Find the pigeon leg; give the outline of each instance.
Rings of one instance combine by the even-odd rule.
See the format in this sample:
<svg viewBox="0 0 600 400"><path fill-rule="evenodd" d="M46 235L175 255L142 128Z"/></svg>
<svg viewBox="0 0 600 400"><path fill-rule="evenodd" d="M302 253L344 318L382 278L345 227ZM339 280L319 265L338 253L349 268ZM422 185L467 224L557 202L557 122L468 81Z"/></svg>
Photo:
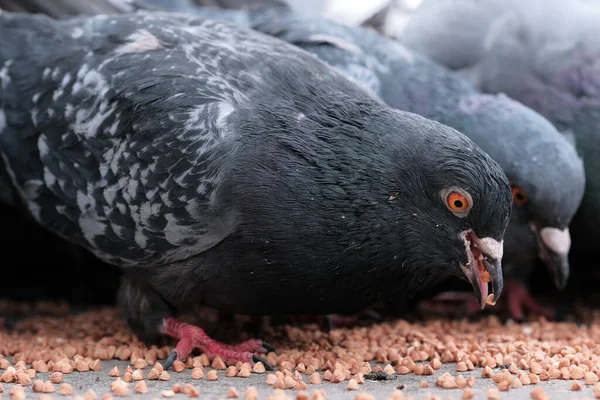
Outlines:
<svg viewBox="0 0 600 400"><path fill-rule="evenodd" d="M515 280L508 280L505 286L505 294L508 304L508 310L512 318L516 320L524 320L524 309L528 310L530 315L531 314L548 318L553 318L555 313L551 308L544 307L539 304L529 292L524 284Z"/></svg>
<svg viewBox="0 0 600 400"><path fill-rule="evenodd" d="M166 317L163 321L161 332L166 335L179 340L174 351L169 357L166 362L165 367L169 368L176 359L182 360L187 358L195 347L210 356L219 356L227 363L235 363L239 361L255 363L261 361L268 370L272 370L272 366L263 358L255 354L255 352L264 353L274 350L272 346L260 340L252 339L236 345L229 345L221 343L211 338L199 327L185 323L173 317Z"/></svg>

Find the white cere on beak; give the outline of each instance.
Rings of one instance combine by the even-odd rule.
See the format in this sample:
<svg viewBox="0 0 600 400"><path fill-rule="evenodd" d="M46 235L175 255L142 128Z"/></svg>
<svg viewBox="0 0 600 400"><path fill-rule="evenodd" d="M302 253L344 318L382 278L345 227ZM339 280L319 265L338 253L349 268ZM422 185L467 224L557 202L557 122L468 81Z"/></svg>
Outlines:
<svg viewBox="0 0 600 400"><path fill-rule="evenodd" d="M556 228L546 227L541 229L539 234L542 241L547 248L551 250L557 254L566 254L569 252L571 244L571 239L569 229L560 230Z"/></svg>
<svg viewBox="0 0 600 400"><path fill-rule="evenodd" d="M503 256L503 241L498 241L490 237L486 237L478 240L477 245L480 249L484 256L486 256L495 260L501 260Z"/></svg>

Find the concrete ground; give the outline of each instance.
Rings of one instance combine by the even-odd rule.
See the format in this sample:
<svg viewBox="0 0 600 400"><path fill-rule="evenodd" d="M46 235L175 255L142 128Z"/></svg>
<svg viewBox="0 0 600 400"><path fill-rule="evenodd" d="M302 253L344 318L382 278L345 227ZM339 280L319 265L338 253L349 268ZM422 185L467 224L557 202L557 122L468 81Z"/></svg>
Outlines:
<svg viewBox="0 0 600 400"><path fill-rule="evenodd" d="M407 396L413 396L414 400L432 399L432 395L440 396L439 399L462 399L462 389L445 390L435 386L435 381L438 376L447 371L456 376L454 364L446 364L432 376L400 375L395 380L381 381L367 381L361 386L359 391L348 391L346 382L334 384L324 381L319 385L309 385L307 392L309 396L314 389L324 389L328 399L344 399L353 400L358 393L364 392L372 394L377 399L387 400L396 387L403 385L403 391ZM226 399L228 390L232 386L236 388L243 400L245 389L250 386L256 386L260 399L267 399L274 394L274 389L265 383L266 374L254 374L247 378L226 378L223 371L219 371L218 381L196 380L191 380L191 370L187 369L180 373L170 371L171 381L154 381L146 380L149 391L146 395L134 394L132 390L133 384L130 383L131 397L142 399L162 398L161 391L171 389L174 383L190 383L198 388L200 399ZM70 383L75 390L75 395L82 395L89 389L93 389L100 400L102 396L110 392L110 383L116 379L108 375L109 370L116 365L123 373L128 363L121 361L102 361L102 369L97 372L74 372L64 376L65 382ZM592 387L585 387L579 392L570 391L572 381L561 381L540 382L540 384L549 398L562 400L594 398ZM489 388L497 387L493 380L481 378L481 368L474 371L463 373L464 377L472 375L476 377L476 384L472 390L476 399L487 399L486 392ZM500 399L531 399L530 394L534 387L533 385L500 393ZM9 392L14 385L4 383L4 393L0 395L0 399L10 399ZM39 398L40 394L34 393L29 385L26 389L27 398ZM50 373L39 373L35 379L49 380ZM286 389L287 396L292 399L296 399L296 391ZM424 379L429 383L429 388L420 388L418 383ZM174 398L187 399L187 395L177 394ZM51 395L56 398L70 398L59 396L57 392ZM143 371L148 373L149 367Z"/></svg>

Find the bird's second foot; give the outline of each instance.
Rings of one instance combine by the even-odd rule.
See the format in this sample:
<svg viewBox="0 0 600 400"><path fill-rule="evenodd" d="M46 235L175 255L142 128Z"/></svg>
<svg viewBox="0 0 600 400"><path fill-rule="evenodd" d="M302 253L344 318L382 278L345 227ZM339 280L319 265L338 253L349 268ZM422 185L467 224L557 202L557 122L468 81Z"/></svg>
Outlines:
<svg viewBox="0 0 600 400"><path fill-rule="evenodd" d="M185 323L173 317L165 317L160 332L178 340L176 347L167 360L165 364L165 368L169 368L176 359L185 360L192 352L196 348L209 356L219 356L227 363L231 364L240 361L254 363L261 361L268 370L272 370L272 366L262 357L255 353L264 354L268 352L274 351L273 347L267 343L260 340L253 339L234 345L223 344L211 338L200 327Z"/></svg>
<svg viewBox="0 0 600 400"><path fill-rule="evenodd" d="M507 304L509 315L515 320L520 321L525 319L525 314L524 310L527 310L529 315L542 316L549 319L555 318L555 311L548 307L541 306L537 300L533 297L525 285L518 281L512 280L508 280L503 289Z"/></svg>

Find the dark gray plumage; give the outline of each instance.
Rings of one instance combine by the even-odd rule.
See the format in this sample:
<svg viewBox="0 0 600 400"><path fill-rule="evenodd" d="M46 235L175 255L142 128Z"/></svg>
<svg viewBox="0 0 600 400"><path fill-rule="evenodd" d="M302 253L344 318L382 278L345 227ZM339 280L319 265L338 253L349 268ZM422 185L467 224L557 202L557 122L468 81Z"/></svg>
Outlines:
<svg viewBox="0 0 600 400"><path fill-rule="evenodd" d="M228 350L206 336L200 329L183 324L172 316L201 305L236 314L316 314L353 312L381 299L404 299L449 275L466 275L484 302L489 287L480 271L490 270L495 298L502 292L501 241L509 219L511 200L509 183L499 165L465 136L447 126L385 106L311 54L276 39L226 23L175 14L153 13L73 18L56 22L48 17L5 13L0 16L0 152L14 187L38 223L126 271L119 298L123 313L136 333L148 340L161 333L181 339L174 354L185 358L194 345L228 360L257 360L253 352L269 350L262 341L249 341Z"/></svg>
<svg viewBox="0 0 600 400"><path fill-rule="evenodd" d="M479 2L470 0L430 1L426 0L408 24L403 37L404 42L462 74L486 92L503 92L535 109L550 119L570 141L574 141L584 161L586 176L585 196L571 226L574 253L597 253L600 240L600 108L600 2L580 0L567 2L556 0L531 0L524 2L497 0Z"/></svg>
<svg viewBox="0 0 600 400"><path fill-rule="evenodd" d="M528 199L526 206L517 202L516 211L522 218L515 217L509 227L504 265L508 277L526 277L531 273L538 255L544 258L558 288L564 287L568 276L568 249L560 248L560 254L552 251L556 237L564 242L570 240L567 228L583 196L585 178L582 163L576 152L550 122L532 110L502 95L492 96L479 93L465 80L398 43L365 29L344 26L315 15L304 15L281 8L259 8L249 11L236 11L197 7L195 13L206 18L217 18L232 21L287 41L316 55L367 89L375 97L382 99L390 106L423 115L453 127L464 133L477 143L503 167L517 194L524 192ZM514 317L522 317L522 309Z"/></svg>

